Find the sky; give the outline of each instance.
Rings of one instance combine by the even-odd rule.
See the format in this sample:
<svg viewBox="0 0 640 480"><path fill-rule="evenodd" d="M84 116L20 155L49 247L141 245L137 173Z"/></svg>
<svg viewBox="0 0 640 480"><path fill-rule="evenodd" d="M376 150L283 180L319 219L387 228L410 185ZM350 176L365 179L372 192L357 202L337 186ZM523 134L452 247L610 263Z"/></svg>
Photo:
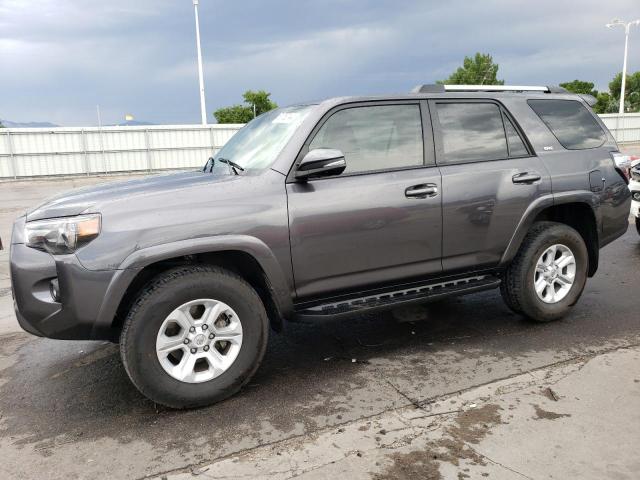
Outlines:
<svg viewBox="0 0 640 480"><path fill-rule="evenodd" d="M640 0L433 1L429 0L200 0L200 18L208 119L212 122L214 109L239 102L246 89L264 89L272 93L272 99L281 105L335 96L407 92L415 85L445 78L461 64L464 57L479 51L491 54L500 67L498 77L510 84L554 84L575 79L589 80L605 91L611 78L622 69L624 29L607 29L604 25L614 17L628 21L640 17ZM46 121L68 126L97 125L96 105L100 105L103 124L121 123L128 112L138 120L162 124L200 123L200 114L193 7L192 0L0 0L0 118L21 122ZM635 27L630 36L628 72L640 70L640 27Z"/></svg>

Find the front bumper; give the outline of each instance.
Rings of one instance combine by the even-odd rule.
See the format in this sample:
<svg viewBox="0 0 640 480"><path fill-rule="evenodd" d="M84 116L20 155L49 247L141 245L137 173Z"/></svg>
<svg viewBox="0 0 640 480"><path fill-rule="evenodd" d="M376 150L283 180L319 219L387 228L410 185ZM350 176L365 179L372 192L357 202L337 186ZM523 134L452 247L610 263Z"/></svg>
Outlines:
<svg viewBox="0 0 640 480"><path fill-rule="evenodd" d="M21 236L15 232L24 228L24 218L16 220L10 251L10 275L16 315L19 323L24 330L35 335L59 339L108 339L110 332L103 332L94 328L107 289L114 275L115 271L90 271L82 266L75 255L52 256L48 253L31 248L19 242ZM60 298L55 300L50 290L50 284L53 279L58 279Z"/></svg>

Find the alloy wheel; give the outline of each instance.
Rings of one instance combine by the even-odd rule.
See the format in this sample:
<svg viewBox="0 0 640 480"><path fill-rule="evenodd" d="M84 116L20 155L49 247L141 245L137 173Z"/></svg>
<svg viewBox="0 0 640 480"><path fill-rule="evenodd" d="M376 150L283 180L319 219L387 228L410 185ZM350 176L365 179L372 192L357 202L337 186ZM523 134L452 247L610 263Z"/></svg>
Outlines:
<svg viewBox="0 0 640 480"><path fill-rule="evenodd" d="M157 357L165 372L177 380L187 383L202 383L217 377L227 371L236 359L242 346L243 332L240 319L233 309L225 303L214 299L198 299L186 303L173 310L163 322L157 335L156 344Z"/></svg>
<svg viewBox="0 0 640 480"><path fill-rule="evenodd" d="M573 253L567 246L560 244L556 244L546 248L537 261L534 276L534 288L539 298L544 302L550 304L556 303L564 299L571 289L575 281L576 269L576 261Z"/></svg>

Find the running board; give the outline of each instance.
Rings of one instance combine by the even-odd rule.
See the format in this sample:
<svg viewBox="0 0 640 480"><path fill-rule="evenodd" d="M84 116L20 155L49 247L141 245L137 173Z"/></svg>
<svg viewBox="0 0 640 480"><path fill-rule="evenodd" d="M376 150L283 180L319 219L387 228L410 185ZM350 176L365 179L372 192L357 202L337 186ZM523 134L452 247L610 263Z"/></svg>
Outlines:
<svg viewBox="0 0 640 480"><path fill-rule="evenodd" d="M382 292L365 296L350 298L332 302L319 304L295 311L296 317L307 319L337 317L347 316L415 303L427 302L443 298L448 296L461 295L494 288L500 286L500 279L491 275L481 275L471 277L461 278L435 283L417 284L407 288Z"/></svg>

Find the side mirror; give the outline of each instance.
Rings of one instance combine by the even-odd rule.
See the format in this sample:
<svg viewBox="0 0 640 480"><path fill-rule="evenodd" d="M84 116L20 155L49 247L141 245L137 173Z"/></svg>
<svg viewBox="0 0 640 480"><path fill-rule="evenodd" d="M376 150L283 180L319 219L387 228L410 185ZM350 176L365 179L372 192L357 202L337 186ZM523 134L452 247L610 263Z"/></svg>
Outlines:
<svg viewBox="0 0 640 480"><path fill-rule="evenodd" d="M326 149L322 148L309 151L304 157L298 167L295 173L295 179L299 181L307 181L308 179L336 175L340 174L346 169L346 161L344 155L340 150L332 149Z"/></svg>
<svg viewBox="0 0 640 480"><path fill-rule="evenodd" d="M213 169L214 165L214 158L210 156L202 170L202 171L211 173Z"/></svg>

